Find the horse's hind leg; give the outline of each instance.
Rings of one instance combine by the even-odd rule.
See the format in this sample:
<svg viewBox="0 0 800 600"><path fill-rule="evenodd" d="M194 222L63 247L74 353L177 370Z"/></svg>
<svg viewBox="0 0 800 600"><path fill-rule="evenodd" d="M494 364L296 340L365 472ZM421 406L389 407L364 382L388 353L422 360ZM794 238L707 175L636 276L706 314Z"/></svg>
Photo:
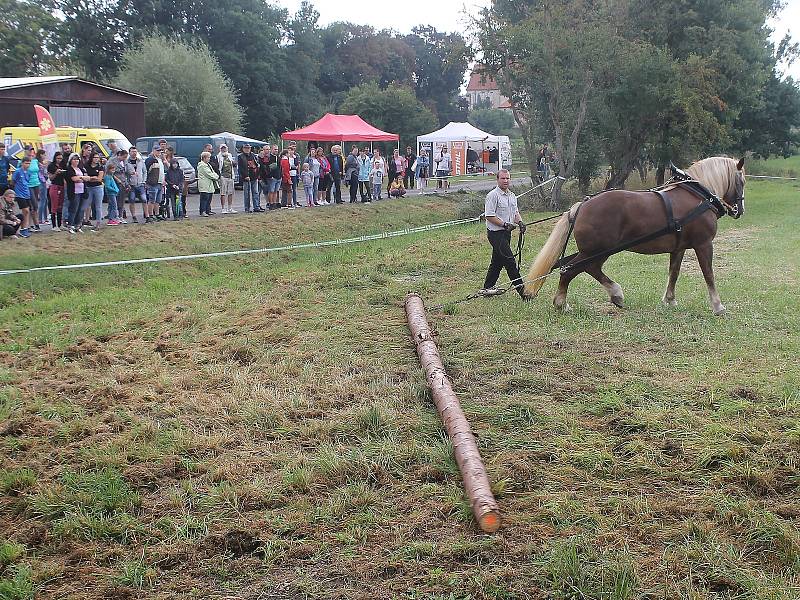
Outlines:
<svg viewBox="0 0 800 600"><path fill-rule="evenodd" d="M621 286L612 280L602 271L602 267L606 259L592 263L586 267L586 271L604 287L608 293L612 303L620 308L624 308L624 295Z"/></svg>
<svg viewBox="0 0 800 600"><path fill-rule="evenodd" d="M716 289L712 265L713 259L713 245L710 243L694 248L702 272L708 288L709 298L713 313L718 316L724 314L726 309L722 304L718 293Z"/></svg>
<svg viewBox="0 0 800 600"><path fill-rule="evenodd" d="M680 271L683 258L684 258L685 250L678 250L670 253L669 273L667 286L662 301L669 306L676 306L677 304L675 297L675 287Z"/></svg>

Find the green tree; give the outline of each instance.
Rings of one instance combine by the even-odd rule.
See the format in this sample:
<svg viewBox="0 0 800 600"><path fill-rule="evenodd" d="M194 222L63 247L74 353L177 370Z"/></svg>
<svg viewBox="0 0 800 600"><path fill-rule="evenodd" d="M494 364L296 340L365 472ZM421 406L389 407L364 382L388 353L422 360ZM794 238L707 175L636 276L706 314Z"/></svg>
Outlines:
<svg viewBox="0 0 800 600"><path fill-rule="evenodd" d="M800 148L800 91L796 82L790 78L780 79L774 72L763 89L760 104L745 110L737 121L737 126L741 128L743 136L746 140L746 148L757 156L765 158L773 155L787 157L797 153Z"/></svg>
<svg viewBox="0 0 800 600"><path fill-rule="evenodd" d="M414 87L417 98L434 111L442 127L450 121L463 121L465 116L465 108L459 101L459 93L469 61L473 58L474 52L461 34L440 32L429 26L422 26L413 28L412 33L403 39L413 51L415 56L413 72Z"/></svg>
<svg viewBox="0 0 800 600"><path fill-rule="evenodd" d="M43 74L53 62L54 58L48 50L51 45L53 33L58 22L40 3L35 3L24 0L0 0L0 77L11 77L33 76Z"/></svg>
<svg viewBox="0 0 800 600"><path fill-rule="evenodd" d="M289 49L294 43L285 44L289 31L289 16L287 11L261 1L241 0L196 0L189 2L178 0L119 0L119 11L125 15L125 29L132 38L148 36L151 31L193 42L197 40L205 44L236 91L244 111L243 126L247 134L260 138L273 131L282 131L298 122L303 122L308 115L298 113L294 97L286 92L293 90L294 68L290 61Z"/></svg>
<svg viewBox="0 0 800 600"><path fill-rule="evenodd" d="M479 26L479 37L485 63L511 102L516 120L520 126L532 167L531 176L538 180L532 158L535 154L533 137L539 129L539 139L552 139L555 149L555 160L559 174L566 178L574 176L580 153L578 149L587 121L589 104L598 90L612 75L605 57L613 53L618 40L615 32L613 6L586 0L567 0L558 3L524 2L496 1L492 9L484 11ZM558 179L553 186L550 203L553 208L560 208L563 180Z"/></svg>
<svg viewBox="0 0 800 600"><path fill-rule="evenodd" d="M364 83L373 82L384 88L393 83L412 85L413 79L415 56L414 50L404 40L397 37L389 31L377 31L370 27L344 22L336 22L319 31L322 49L319 59L320 69L317 85L322 93L328 95L341 95L348 90Z"/></svg>
<svg viewBox="0 0 800 600"><path fill-rule="evenodd" d="M56 0L55 4L61 13L63 20L56 28L56 42L67 63L71 63L79 67L91 79L97 81L108 80L116 74L119 68L119 58L129 39L129 29L122 17L117 0Z"/></svg>
<svg viewBox="0 0 800 600"><path fill-rule="evenodd" d="M371 124L386 131L400 134L401 145L410 145L415 148L417 136L432 131L438 127L438 121L435 115L418 100L410 88L397 84L392 84L382 90L377 83L365 83L348 91L339 109L341 113L358 115Z"/></svg>
<svg viewBox="0 0 800 600"><path fill-rule="evenodd" d="M190 45L175 39L156 34L141 40L139 44L124 54L120 72L113 81L115 85L148 96L145 111L149 131L162 135L173 134L198 135L221 131L239 132L244 112L237 102L237 95L231 83L222 72L207 46L200 42Z"/></svg>
<svg viewBox="0 0 800 600"><path fill-rule="evenodd" d="M658 167L657 180L663 179L664 167L670 160L684 164L705 155L727 152L741 153L753 149L753 141L765 149L764 140L753 140L754 129L768 131L770 136L787 140L789 128L778 131L777 124L789 125L775 113L770 120L775 127L761 128L757 118L773 103L764 96L770 94L770 81L776 77L776 66L782 52L791 55L797 48L785 44L776 52L769 40L767 21L780 4L773 0L743 0L733 3L722 0L693 3L689 11L681 1L629 0L619 20L623 34L628 40L657 40L674 63L674 73L669 82L675 86L671 93L665 93L649 139L641 141L645 152Z"/></svg>
<svg viewBox="0 0 800 600"><path fill-rule="evenodd" d="M486 108L478 108L469 112L468 120L471 124L481 129L490 133L499 134L514 127L514 119L512 114L506 110Z"/></svg>
<svg viewBox="0 0 800 600"><path fill-rule="evenodd" d="M292 125L304 123L310 116L318 114L322 104L319 91L315 84L320 72L322 45L317 25L319 14L308 1L304 0L297 12L288 22L288 31L290 42L285 48L287 65L291 65L291 70L294 75L285 79L284 94L291 100L289 113Z"/></svg>

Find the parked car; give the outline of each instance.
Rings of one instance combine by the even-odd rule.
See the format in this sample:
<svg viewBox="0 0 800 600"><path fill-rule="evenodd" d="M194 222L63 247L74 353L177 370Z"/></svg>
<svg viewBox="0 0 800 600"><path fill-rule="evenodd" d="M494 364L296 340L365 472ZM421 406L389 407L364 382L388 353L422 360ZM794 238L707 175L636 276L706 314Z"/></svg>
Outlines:
<svg viewBox="0 0 800 600"><path fill-rule="evenodd" d="M59 143L70 143L77 153L87 143L92 143L102 156L109 157L110 153L109 143L114 142L118 150L127 150L132 146L127 138L119 131L104 127L84 128L66 127L55 127ZM18 149L12 155L18 158L22 157L22 149L29 144L36 149L42 148L39 126L14 126L0 128L0 139L6 145L7 149Z"/></svg>
<svg viewBox="0 0 800 600"><path fill-rule="evenodd" d="M197 190L197 178L196 169L194 168L186 157L176 155L174 159L177 159L184 176L185 181L189 184L189 191L194 194Z"/></svg>

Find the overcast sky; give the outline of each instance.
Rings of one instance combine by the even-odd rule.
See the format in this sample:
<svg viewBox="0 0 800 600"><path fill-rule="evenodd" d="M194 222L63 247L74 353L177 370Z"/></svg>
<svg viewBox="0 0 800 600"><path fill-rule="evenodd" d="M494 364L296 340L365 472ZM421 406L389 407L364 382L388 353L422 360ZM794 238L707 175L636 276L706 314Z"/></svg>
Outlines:
<svg viewBox="0 0 800 600"><path fill-rule="evenodd" d="M402 0L397 3L375 2L368 0L363 9L359 3L350 3L345 0L317 0L314 4L315 8L320 14L320 24L325 25L337 21L346 21L372 26L377 29L391 28L401 33L408 33L415 25L431 25L441 31L465 31L469 20L466 14L476 16L481 8L490 5L491 0ZM800 0L788 0L786 8L771 25L775 30L774 41L779 40L787 31L791 31L793 41L800 42ZM277 0L278 4L288 9L293 13L301 5L301 0ZM800 82L800 61L796 61L786 72Z"/></svg>

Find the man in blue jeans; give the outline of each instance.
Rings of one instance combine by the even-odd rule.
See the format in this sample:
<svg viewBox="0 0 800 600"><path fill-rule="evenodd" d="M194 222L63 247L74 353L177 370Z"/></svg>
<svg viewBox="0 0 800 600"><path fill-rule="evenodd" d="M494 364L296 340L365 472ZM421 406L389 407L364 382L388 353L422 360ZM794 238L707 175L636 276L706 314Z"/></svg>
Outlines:
<svg viewBox="0 0 800 600"><path fill-rule="evenodd" d="M163 150L159 145L155 145L151 154L145 161L146 177L147 207L148 214L146 215L145 222L148 223L157 220L162 220L158 212L158 208L162 200L165 177L165 170L163 160Z"/></svg>
<svg viewBox="0 0 800 600"><path fill-rule="evenodd" d="M251 198L252 200L252 213L264 212L260 205L259 180L258 182L259 168L258 158L252 152L251 144L245 143L242 148L242 152L237 156L237 165L243 189L244 197L244 207L246 213L251 213Z"/></svg>
<svg viewBox="0 0 800 600"><path fill-rule="evenodd" d="M145 181L146 175L145 166L145 162L139 154L135 146L131 146L129 157L125 164L125 172L129 189L129 205L133 224L138 222L136 215L136 205L137 201L142 204L143 217L146 221L149 216L145 188Z"/></svg>

